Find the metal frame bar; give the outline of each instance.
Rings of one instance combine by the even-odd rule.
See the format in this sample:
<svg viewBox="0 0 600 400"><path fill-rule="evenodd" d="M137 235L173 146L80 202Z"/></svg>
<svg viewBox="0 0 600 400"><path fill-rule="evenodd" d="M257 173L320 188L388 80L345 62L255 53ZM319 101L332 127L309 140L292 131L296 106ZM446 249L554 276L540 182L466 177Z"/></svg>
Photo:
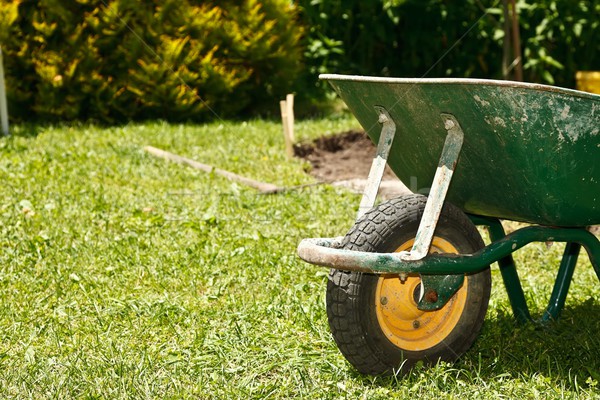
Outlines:
<svg viewBox="0 0 600 400"><path fill-rule="evenodd" d="M558 320L564 307L581 247L580 243L567 241L550 299L548 305L539 322L544 323L551 321ZM519 323L525 323L534 321L530 314L514 261L511 255L497 261L498 262L513 313ZM477 225L481 225L486 226L490 235L490 240L493 242L503 239L506 235L504 230L499 220L494 218L487 218L476 216L470 216L472 221ZM598 253L597 248L594 255L594 250L592 245L592 249L588 251L594 269L598 271Z"/></svg>
<svg viewBox="0 0 600 400"><path fill-rule="evenodd" d="M359 219L374 206L375 202L384 172L390 150L395 136L396 126L388 112L383 107L377 106L375 108L379 116L378 121L382 125L382 129L377 146L377 152L372 164L367 181L359 207L358 213L356 219Z"/></svg>
<svg viewBox="0 0 600 400"><path fill-rule="evenodd" d="M441 117L444 123L444 127L448 132L421 221L415 239L412 249L408 252L399 253L404 260L421 260L428 254L437 224L452 177L461 151L464 138L464 134L456 118L452 115L443 113ZM388 156L395 136L396 126L387 110L379 105L375 107L379 117L378 122L383 125L377 148L377 154L372 163L367 182L358 211L357 220L373 207L383 175Z"/></svg>
<svg viewBox="0 0 600 400"><path fill-rule="evenodd" d="M298 247L298 255L308 263L340 269L374 273L389 273L396 274L419 273L425 276L434 275L454 275L477 272L487 267L494 262L498 262L513 312L518 322L525 323L533 321L530 314L512 256L513 252L532 242L546 242L551 241L567 243L548 306L543 314L541 322L546 322L558 319L565 303L577 260L581 247L585 247L594 270L598 273L600 258L600 240L583 228L558 228L539 226L524 227L505 236L500 220L493 218L470 216L474 223L488 227L492 243L475 253L463 255L431 254L422 260L407 260L399 257L400 253L372 253L335 248L336 241L332 239L304 239Z"/></svg>
<svg viewBox="0 0 600 400"><path fill-rule="evenodd" d="M431 254L421 260L407 260L403 258L401 253L374 253L341 249L336 247L337 241L330 238L304 239L298 247L298 253L301 258L309 263L338 269L374 273L389 273L393 274L408 273L417 273L435 275L474 273L483 270L493 263L508 256L515 251L532 242L571 242L581 244L587 251L592 264L596 265L600 259L600 241L592 234L586 230L577 228L560 228L540 226L529 226L506 235L503 239L495 241L473 254Z"/></svg>
<svg viewBox="0 0 600 400"><path fill-rule="evenodd" d="M449 114L441 114L445 128L448 132L439 162L420 224L415 239L412 249L403 259L410 260L421 260L428 254L448 189L450 185L454 170L458 161L464 138L464 134L458 122L455 117Z"/></svg>
<svg viewBox="0 0 600 400"><path fill-rule="evenodd" d="M573 276L578 257L582 246L578 243L573 243L569 242L566 245L552 293L549 302L548 306L542 317L542 322L546 322L558 319L564 306Z"/></svg>
<svg viewBox="0 0 600 400"><path fill-rule="evenodd" d="M514 315L518 322L523 324L533 321L525 297L515 262L511 254L498 260L498 265L510 304ZM476 225L485 226L490 236L491 243L504 239L506 233L502 224L497 218L488 218L470 215L471 221Z"/></svg>
<svg viewBox="0 0 600 400"><path fill-rule="evenodd" d="M527 323L533 321L525 297L512 254L510 254L505 257L501 258L497 261L499 266L504 285L515 317L519 323ZM506 234L501 222L497 219L470 215L469 217L475 225L485 226L489 234L491 242L496 242L505 238Z"/></svg>

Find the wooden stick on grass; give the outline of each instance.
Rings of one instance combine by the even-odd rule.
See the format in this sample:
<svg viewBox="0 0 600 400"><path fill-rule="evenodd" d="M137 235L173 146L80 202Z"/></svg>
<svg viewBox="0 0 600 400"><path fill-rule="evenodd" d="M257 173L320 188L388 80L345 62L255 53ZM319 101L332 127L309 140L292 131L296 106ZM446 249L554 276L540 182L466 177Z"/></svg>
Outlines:
<svg viewBox="0 0 600 400"><path fill-rule="evenodd" d="M174 162L187 165L205 172L211 173L213 172L232 181L240 183L258 190L263 193L276 193L285 189L272 184L256 181L246 177L202 163L150 146L145 146L144 150L153 155Z"/></svg>

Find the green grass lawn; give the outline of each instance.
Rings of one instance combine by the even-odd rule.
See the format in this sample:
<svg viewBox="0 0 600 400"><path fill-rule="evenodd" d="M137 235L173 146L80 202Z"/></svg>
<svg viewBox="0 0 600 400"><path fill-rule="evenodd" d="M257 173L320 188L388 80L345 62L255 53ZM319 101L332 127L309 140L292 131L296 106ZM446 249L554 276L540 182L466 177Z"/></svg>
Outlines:
<svg viewBox="0 0 600 400"><path fill-rule="evenodd" d="M285 159L280 124L255 120L247 123L215 123L201 126L154 123L107 128L89 126L15 127L14 136L0 139L0 229L0 398L292 398L510 398L600 398L600 287L586 256L581 257L562 320L544 331L515 325L497 268L493 268L494 287L483 332L473 348L457 363L416 370L403 379L375 378L358 375L339 353L328 331L325 309L326 270L307 265L295 256L295 248L303 237L342 235L351 227L360 197L328 186L316 186L276 195L263 195L226 179L145 155L141 147L151 145L256 179L287 186L313 182L303 171L305 163ZM557 244L549 249L541 243L515 253L532 312L539 316L548 301L563 246ZM297 134L303 140L356 127L353 118L298 122Z"/></svg>

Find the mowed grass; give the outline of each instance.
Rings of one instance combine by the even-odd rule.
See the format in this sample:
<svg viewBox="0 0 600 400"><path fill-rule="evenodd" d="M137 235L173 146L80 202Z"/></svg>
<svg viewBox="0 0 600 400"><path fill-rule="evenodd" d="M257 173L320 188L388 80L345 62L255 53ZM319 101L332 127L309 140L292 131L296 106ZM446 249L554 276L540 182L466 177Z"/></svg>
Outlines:
<svg viewBox="0 0 600 400"><path fill-rule="evenodd" d="M304 173L305 163L285 159L280 124L254 120L246 123L219 122L206 125L135 124L112 128L88 126L16 126L12 137L0 139L0 229L0 398L382 398L600 398L600 286L586 256L581 256L562 320L546 329L515 325L497 268L493 269L494 285L489 309L480 339L458 363L417 369L405 378L376 378L358 375L339 353L328 331L325 309L326 270L303 263L294 252L303 237L343 235L351 226L360 197L325 184L268 196L225 179L149 156L141 148L151 145L259 180L287 187L314 182ZM563 246L539 244L515 253L532 312L541 315L549 297ZM304 140L357 127L352 117L343 117L327 120L298 122L297 135Z"/></svg>

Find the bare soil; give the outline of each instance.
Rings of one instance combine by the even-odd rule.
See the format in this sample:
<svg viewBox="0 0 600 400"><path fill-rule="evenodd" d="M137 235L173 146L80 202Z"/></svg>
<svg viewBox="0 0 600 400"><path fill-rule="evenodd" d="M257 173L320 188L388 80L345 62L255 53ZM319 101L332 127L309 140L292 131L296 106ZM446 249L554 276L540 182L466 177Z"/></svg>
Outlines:
<svg viewBox="0 0 600 400"><path fill-rule="evenodd" d="M308 161L311 167L307 172L322 182L328 182L335 186L341 186L357 193L362 193L366 185L368 175L374 158L376 154L376 148L366 134L362 131L353 130L331 136L321 137L313 142L295 145L295 155ZM382 200L393 198L410 192L387 166L378 193Z"/></svg>
<svg viewBox="0 0 600 400"><path fill-rule="evenodd" d="M331 136L321 137L312 142L298 144L294 146L295 155L308 161L312 168L307 172L319 180L329 182L357 179L367 179L373 158L376 154L376 148L364 131L353 130ZM397 179L392 171L387 166L383 179Z"/></svg>

